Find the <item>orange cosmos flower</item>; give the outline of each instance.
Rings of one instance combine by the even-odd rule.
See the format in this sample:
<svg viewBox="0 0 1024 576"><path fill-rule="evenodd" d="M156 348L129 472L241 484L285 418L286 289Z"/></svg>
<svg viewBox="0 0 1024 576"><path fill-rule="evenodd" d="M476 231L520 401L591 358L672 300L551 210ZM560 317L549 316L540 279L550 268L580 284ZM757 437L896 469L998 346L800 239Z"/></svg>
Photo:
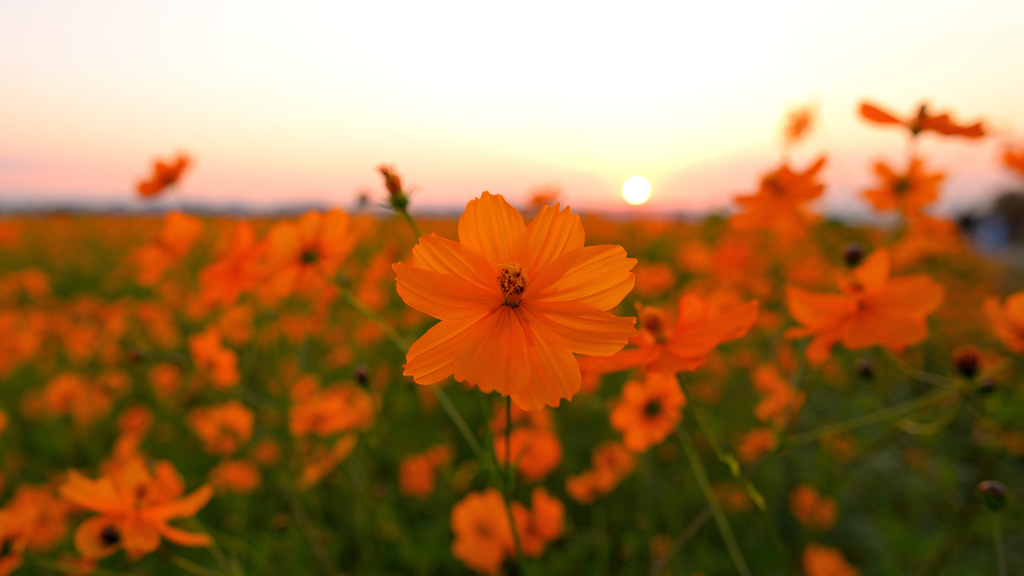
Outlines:
<svg viewBox="0 0 1024 576"><path fill-rule="evenodd" d="M805 547L802 559L803 568L807 576L860 576L859 570L847 563L841 551L837 548L825 546L811 542Z"/></svg>
<svg viewBox="0 0 1024 576"><path fill-rule="evenodd" d="M556 205L543 207L530 225L500 196L484 192L480 198L470 201L458 224L460 243L433 235L420 239L408 263L395 263L398 293L408 305L441 320L409 348L404 372L420 384L434 384L454 374L455 379L475 385L485 392L497 391L525 409L536 410L546 405L557 406L562 398L569 399L581 388L581 372L574 354L605 356L618 352L635 332L633 318L619 318L607 312L624 298L635 284L631 270L637 261L627 257L623 247L610 245L584 247L584 231L578 216Z"/></svg>
<svg viewBox="0 0 1024 576"><path fill-rule="evenodd" d="M897 174L885 164L880 162L875 165L875 171L881 180L878 186L863 193L876 210L882 212L895 209L900 211L907 217L919 216L922 208L935 201L938 196L938 188L945 176L940 173L925 174L922 160L914 157L906 174Z"/></svg>
<svg viewBox="0 0 1024 576"><path fill-rule="evenodd" d="M268 234L264 256L264 266L269 276L262 290L263 297L273 301L298 292L312 294L318 294L327 287L355 246L356 240L349 216L341 210L333 209L325 213L313 211L307 212L296 222L289 221L278 224Z"/></svg>
<svg viewBox="0 0 1024 576"><path fill-rule="evenodd" d="M23 564L23 554L26 546L27 536L23 520L18 513L4 508L0 513L0 553L0 576L6 576L12 573Z"/></svg>
<svg viewBox="0 0 1024 576"><path fill-rule="evenodd" d="M542 555L547 544L561 537L564 531L564 522L565 510L562 502L551 496L543 487L535 487L531 494L531 510L517 502L513 502L511 506L522 553L527 557L538 558Z"/></svg>
<svg viewBox="0 0 1024 576"><path fill-rule="evenodd" d="M826 360L833 345L841 341L847 349L856 350L876 345L898 350L926 339L928 334L926 317L938 308L944 298L944 287L922 274L890 278L891 259L888 250L878 249L853 271L850 278L841 281L841 294L815 293L791 286L785 287L789 312L803 326L786 331L789 338L813 337L806 351L808 360L819 365Z"/></svg>
<svg viewBox="0 0 1024 576"><path fill-rule="evenodd" d="M138 267L136 279L139 284L145 286L155 286L173 265L185 258L195 243L202 236L202 222L198 219L179 212L169 212L166 217L156 240L133 251L132 258Z"/></svg>
<svg viewBox="0 0 1024 576"><path fill-rule="evenodd" d="M786 117L786 122L783 131L784 142L788 146L794 145L805 137L812 130L815 118L813 109L809 106L803 106L789 111Z"/></svg>
<svg viewBox="0 0 1024 576"><path fill-rule="evenodd" d="M907 120L901 120L889 113L865 101L860 108L860 113L863 118L871 122L882 124L893 124L900 125L908 129L914 137L923 132L930 131L945 135L960 136L973 139L983 137L985 133L981 123L965 126L955 125L948 114L943 114L936 116L929 115L926 104L921 104L916 115Z"/></svg>
<svg viewBox="0 0 1024 576"><path fill-rule="evenodd" d="M257 244L252 226L247 222L239 222L236 226L231 242L227 247L221 258L200 272L201 297L204 302L212 304L231 305L244 293L257 285L262 275L259 265L261 246Z"/></svg>
<svg viewBox="0 0 1024 576"><path fill-rule="evenodd" d="M990 296L984 301L983 309L997 338L1011 351L1019 353L1024 352L1024 291L1011 294L1001 306L998 296Z"/></svg>
<svg viewBox="0 0 1024 576"><path fill-rule="evenodd" d="M736 454L738 459L744 463L749 463L753 462L768 452L775 449L777 445L777 438L775 432L769 428L754 428L745 434L740 441L736 448Z"/></svg>
<svg viewBox="0 0 1024 576"><path fill-rule="evenodd" d="M165 189L176 184L179 180L182 174L192 163L190 157L183 153L179 153L173 163L166 163L161 160L155 161L153 165L153 172L149 179L140 181L137 186L137 190L140 195L145 198L153 197L157 195Z"/></svg>
<svg viewBox="0 0 1024 576"><path fill-rule="evenodd" d="M528 482L535 482L540 480L556 468L561 463L563 455L562 446L557 434L550 429L535 427L517 427L511 431L509 441L511 448L511 462L515 465L517 473ZM498 461L504 463L506 459L506 444L504 435L494 435L494 449Z"/></svg>
<svg viewBox="0 0 1024 576"><path fill-rule="evenodd" d="M650 372L643 382L633 381L627 383L623 389L622 397L612 410L611 417L612 427L624 433L623 443L626 448L636 453L640 453L661 442L677 427L682 418L682 410L686 403L686 398L673 374Z"/></svg>
<svg viewBox="0 0 1024 576"><path fill-rule="evenodd" d="M674 374L678 372L695 370L705 362L707 356L721 343L741 337L750 329L758 315L758 302L753 300L725 311L712 310L704 300L693 294L681 296L677 318L673 329L668 316L659 309L637 305L641 327L640 334L629 341L635 347L623 351L609 358L595 362L605 372L621 370L631 367L644 366L648 371Z"/></svg>
<svg viewBox="0 0 1024 576"><path fill-rule="evenodd" d="M674 270L669 265L662 263L654 263L652 264L642 264L638 266L634 272L636 285L636 293L642 297L651 297L660 295L670 290L676 284L676 276Z"/></svg>
<svg viewBox="0 0 1024 576"><path fill-rule="evenodd" d="M235 386L240 378L237 366L237 356L233 351L223 346L219 331L211 326L201 333L189 337L189 346L193 360L198 370L218 388L223 389Z"/></svg>
<svg viewBox="0 0 1024 576"><path fill-rule="evenodd" d="M326 388L293 405L290 411L289 424L291 433L295 436L304 436L308 434L316 434L320 436L328 436L353 429L366 430L374 424L376 409L374 399L365 389L351 384L342 384Z"/></svg>
<svg viewBox="0 0 1024 576"><path fill-rule="evenodd" d="M451 462L453 457L451 448L442 444L423 452L405 457L399 465L399 487L402 494L422 499L430 495L434 489L437 468Z"/></svg>
<svg viewBox="0 0 1024 576"><path fill-rule="evenodd" d="M305 463L296 481L297 487L303 490L316 485L339 464L345 461L355 448L359 439L356 434L348 434L340 437L329 446L319 445L314 446L304 457Z"/></svg>
<svg viewBox="0 0 1024 576"><path fill-rule="evenodd" d="M616 486L634 471L637 456L618 443L609 441L600 444L593 449L591 461L591 468L583 471L580 475L570 476L566 481L566 492L576 501L585 504L592 503L595 499L612 491Z"/></svg>
<svg viewBox="0 0 1024 576"><path fill-rule="evenodd" d="M1003 159L1006 166L1016 171L1021 175L1024 176L1024 150L1016 151L1012 149L1007 149L1004 154Z"/></svg>
<svg viewBox="0 0 1024 576"><path fill-rule="evenodd" d="M514 541L503 498L496 489L491 488L481 492L469 493L451 509L451 527L454 537L451 548L453 555L471 569L480 573L493 573L497 571L505 559L514 548Z"/></svg>
<svg viewBox="0 0 1024 576"><path fill-rule="evenodd" d="M754 388L764 397L754 410L755 417L760 421L769 423L777 429L781 428L792 419L802 406L804 401L804 393L796 390L782 377L777 368L771 365L762 365L755 370L753 378Z"/></svg>
<svg viewBox="0 0 1024 576"><path fill-rule="evenodd" d="M253 432L254 420L254 413L235 399L225 404L193 409L188 416L189 425L204 444L204 448L208 453L216 455L228 455L233 453L250 440Z"/></svg>
<svg viewBox="0 0 1024 576"><path fill-rule="evenodd" d="M817 177L825 163L825 158L821 157L803 172L794 172L786 163L762 179L760 190L755 194L747 196L740 196L735 199L742 212L730 218L730 225L736 230L769 229L788 237L802 234L811 216L805 209L804 204L820 196L825 186L817 181Z"/></svg>
<svg viewBox="0 0 1024 576"><path fill-rule="evenodd" d="M208 546L211 542L209 536L187 532L169 525L169 519L193 517L212 497L212 489L205 485L187 496L181 497L184 492L183 482L175 469L166 461L158 462L152 470L144 464L142 458L136 458L112 473L97 480L91 480L74 470L70 471L68 479L59 489L64 498L80 507L100 514L81 523L74 534L75 547L85 558L105 558L121 547L132 560L155 551L159 546L162 537L182 546Z"/></svg>
<svg viewBox="0 0 1024 576"><path fill-rule="evenodd" d="M245 459L241 460L227 460L220 463L210 471L210 484L219 491L247 494L256 489L262 482L262 476L258 467L253 461Z"/></svg>
<svg viewBox="0 0 1024 576"><path fill-rule="evenodd" d="M789 504L790 510L796 519L804 526L817 531L828 531L834 527L837 519L837 504L834 498L821 496L814 487L807 485L801 485L791 490Z"/></svg>

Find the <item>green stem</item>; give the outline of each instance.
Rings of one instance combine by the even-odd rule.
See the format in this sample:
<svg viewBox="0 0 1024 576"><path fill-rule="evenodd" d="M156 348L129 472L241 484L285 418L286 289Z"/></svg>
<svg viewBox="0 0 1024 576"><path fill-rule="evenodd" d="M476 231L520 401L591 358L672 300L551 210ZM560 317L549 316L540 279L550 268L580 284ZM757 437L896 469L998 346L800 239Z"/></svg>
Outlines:
<svg viewBox="0 0 1024 576"><path fill-rule="evenodd" d="M730 526L711 488L706 471L688 431L682 426L676 429L685 453L700 488L706 498L708 505L725 542L729 554L740 576L752 576L750 571L736 541Z"/></svg>
<svg viewBox="0 0 1024 576"><path fill-rule="evenodd" d="M330 576L336 573L332 568L327 554L322 542L318 536L314 527L298 495L292 487L288 479L282 476L276 480L287 500L292 512L292 517L300 527L300 531L306 539L312 550L319 568L324 576Z"/></svg>
<svg viewBox="0 0 1024 576"><path fill-rule="evenodd" d="M209 537L212 543L208 549L225 574L236 576L244 576L244 573L237 564L233 569L217 540L197 517L192 517L186 521L192 529Z"/></svg>
<svg viewBox="0 0 1024 576"><path fill-rule="evenodd" d="M509 521L513 539L514 547L514 555L516 562L521 564L521 548L519 536L511 506L513 495L513 469L511 463L511 450L510 437L512 425L511 410L511 397L507 396L506 402L505 459L503 481L503 498L505 502L506 513Z"/></svg>
<svg viewBox="0 0 1024 576"><path fill-rule="evenodd" d="M399 212L406 220L409 224L418 240L424 236L420 227L413 217L408 212L407 208L402 208Z"/></svg>
<svg viewBox="0 0 1024 576"><path fill-rule="evenodd" d="M756 488L751 481L742 474L739 462L733 455L722 448L698 411L695 407L690 406L689 410L701 433L706 439L720 461L728 468L733 479L743 487L748 496L755 505L767 528L775 546L784 563L788 568L790 561L789 556L783 544L774 520L768 512L767 506L763 496ZM679 383L688 397L682 378L678 376Z"/></svg>
<svg viewBox="0 0 1024 576"><path fill-rule="evenodd" d="M958 394L959 390L955 388L942 388L908 401L864 415L841 422L828 425L800 434L792 436L785 441L786 447L790 448L818 441L827 436L849 431L909 413Z"/></svg>
<svg viewBox="0 0 1024 576"><path fill-rule="evenodd" d="M222 576L222 574L191 561L183 557L172 554L168 554L166 557L171 563L187 572L196 576Z"/></svg>
<svg viewBox="0 0 1024 576"><path fill-rule="evenodd" d="M1001 515L996 512L993 522L993 531L996 549L998 572L999 576L1007 576L1006 559L1004 545L1001 530Z"/></svg>
<svg viewBox="0 0 1024 576"><path fill-rule="evenodd" d="M703 511L693 520L673 542L670 547L654 564L648 574L648 576L657 576L666 569L669 563L682 548L699 530L712 516L712 512L710 507L705 507Z"/></svg>
<svg viewBox="0 0 1024 576"><path fill-rule="evenodd" d="M484 450L466 422L443 389L435 385L430 385L430 389L438 401L452 420L478 459L484 460L486 456ZM409 346L407 342L384 318L361 302L348 290L342 287L342 298L353 308L376 325L402 353L407 353Z"/></svg>

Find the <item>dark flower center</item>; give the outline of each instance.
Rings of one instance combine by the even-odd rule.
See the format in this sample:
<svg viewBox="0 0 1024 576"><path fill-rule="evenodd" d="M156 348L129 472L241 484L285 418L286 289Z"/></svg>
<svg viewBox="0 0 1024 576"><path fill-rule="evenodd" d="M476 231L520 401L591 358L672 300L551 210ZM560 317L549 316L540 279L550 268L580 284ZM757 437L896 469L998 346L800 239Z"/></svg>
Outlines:
<svg viewBox="0 0 1024 576"><path fill-rule="evenodd" d="M519 306L522 300L522 293L526 290L527 282L522 266L518 263L514 262L509 262L502 267L501 273L497 279L504 296L503 304L515 308Z"/></svg>
<svg viewBox="0 0 1024 576"><path fill-rule="evenodd" d="M113 546L120 542L121 537L118 531L112 526L107 526L100 532L100 538L103 543L108 546Z"/></svg>
<svg viewBox="0 0 1024 576"><path fill-rule="evenodd" d="M303 264L310 265L316 263L319 259L319 255L317 251L313 249L306 249L301 253L300 260Z"/></svg>
<svg viewBox="0 0 1024 576"><path fill-rule="evenodd" d="M644 407L644 416L648 418L653 418L661 414L662 410L662 405L656 398L647 402Z"/></svg>
<svg viewBox="0 0 1024 576"><path fill-rule="evenodd" d="M894 192L898 195L902 195L910 191L911 187L911 183L908 177L901 177L894 182L893 187Z"/></svg>

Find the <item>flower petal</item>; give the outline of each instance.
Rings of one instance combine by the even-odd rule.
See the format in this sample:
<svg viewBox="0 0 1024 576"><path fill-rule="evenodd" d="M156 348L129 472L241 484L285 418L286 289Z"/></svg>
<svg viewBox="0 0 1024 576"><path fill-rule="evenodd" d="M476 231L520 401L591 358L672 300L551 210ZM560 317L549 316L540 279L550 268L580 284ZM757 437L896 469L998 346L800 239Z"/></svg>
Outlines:
<svg viewBox="0 0 1024 576"><path fill-rule="evenodd" d="M209 535L184 531L166 524L162 524L157 527L161 535L169 541L180 546L197 547L204 547L212 544L212 539Z"/></svg>
<svg viewBox="0 0 1024 576"><path fill-rule="evenodd" d="M429 315L442 320L461 319L480 316L501 306L502 296L498 290L490 291L456 276L416 267L400 262L391 266L396 273L397 291L406 304Z"/></svg>
<svg viewBox="0 0 1024 576"><path fill-rule="evenodd" d="M527 410L539 410L546 406L558 407L561 398L569 399L580 390L582 380L579 366L573 354L553 342L547 340L528 323L527 328L527 351L529 359L529 379L524 388L511 394L512 401L520 408Z"/></svg>
<svg viewBox="0 0 1024 576"><path fill-rule="evenodd" d="M629 339L637 335L635 317L618 317L589 305L577 302L542 302L530 301L521 306L524 315L534 329L542 333L544 338L574 353L595 356L607 356L617 353L628 343Z"/></svg>
<svg viewBox="0 0 1024 576"><path fill-rule="evenodd" d="M483 392L497 391L504 395L522 390L530 375L526 338L520 315L509 306L500 306L498 310L466 331L465 341L455 358L454 379L479 386Z"/></svg>
<svg viewBox="0 0 1024 576"><path fill-rule="evenodd" d="M498 292L497 271L482 256L474 252L463 250L459 243L445 239L434 233L427 237L420 238L419 243L412 250L412 266L454 276L466 281L483 290Z"/></svg>
<svg viewBox="0 0 1024 576"><path fill-rule="evenodd" d="M404 367L404 375L413 377L414 381L419 384L427 385L442 381L453 373L456 354L465 342L467 332L483 320L483 317L458 320L443 320L431 328L412 345L407 354L407 362Z"/></svg>
<svg viewBox="0 0 1024 576"><path fill-rule="evenodd" d="M474 251L485 256L490 263L498 265L522 259L526 251L526 227L523 219L519 212L505 201L501 195L492 195L484 191L481 197L470 201L460 219L458 226L458 235L463 248Z"/></svg>
<svg viewBox="0 0 1024 576"><path fill-rule="evenodd" d="M579 216L572 213L568 207L560 211L560 204L552 206L543 206L540 211L527 228L530 257L525 264L527 270L534 274L539 274L552 262L564 253L584 247L585 233Z"/></svg>
<svg viewBox="0 0 1024 576"><path fill-rule="evenodd" d="M634 288L635 278L630 271L637 263L636 259L626 257L626 251L619 245L603 245L586 247L566 253L557 258L534 279L524 294L524 301L576 301L591 305L600 310L607 310L617 305Z"/></svg>

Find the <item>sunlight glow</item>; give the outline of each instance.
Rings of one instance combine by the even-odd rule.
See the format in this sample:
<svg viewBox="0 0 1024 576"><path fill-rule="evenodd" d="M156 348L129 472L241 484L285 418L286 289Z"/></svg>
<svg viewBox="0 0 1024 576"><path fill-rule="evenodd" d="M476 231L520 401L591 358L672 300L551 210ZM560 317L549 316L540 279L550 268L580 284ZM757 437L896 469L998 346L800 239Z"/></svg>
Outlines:
<svg viewBox="0 0 1024 576"><path fill-rule="evenodd" d="M651 194L651 186L646 178L637 175L631 177L624 182L622 188L622 195L629 204L634 205L639 205L645 203L649 198Z"/></svg>

